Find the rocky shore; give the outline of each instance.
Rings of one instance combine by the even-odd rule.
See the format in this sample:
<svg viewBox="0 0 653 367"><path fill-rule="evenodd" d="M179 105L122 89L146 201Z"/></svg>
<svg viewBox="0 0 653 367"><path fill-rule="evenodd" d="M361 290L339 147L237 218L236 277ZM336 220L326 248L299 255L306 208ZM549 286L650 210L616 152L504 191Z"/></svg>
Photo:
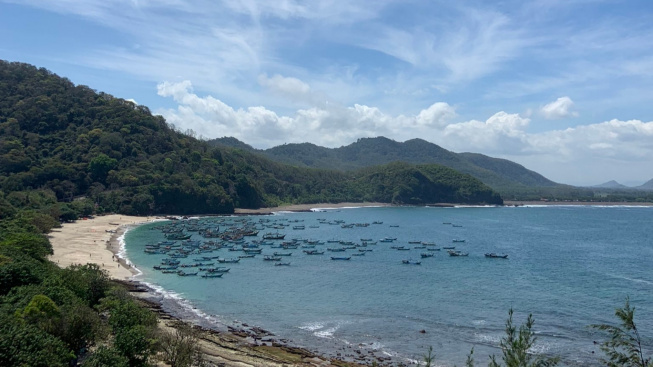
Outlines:
<svg viewBox="0 0 653 367"><path fill-rule="evenodd" d="M113 280L128 289L131 294L137 298L158 315L159 327L163 329L177 328L184 323L189 324L198 331L201 347L205 360L214 366L235 367L323 366L355 367L372 365L385 366L402 366L390 357L348 346L330 356L319 352L293 346L292 341L281 338L263 329L243 323L236 326L216 325L189 313L175 300L169 299L153 289L133 278L139 273L121 254L120 238L130 226L134 226L157 220L152 217L135 217L120 215L108 215L64 224L62 228L51 232L50 239L54 252L50 259L60 266L65 267L74 264L95 263L108 273ZM261 210L257 214L266 214L275 211L301 211L316 208L317 204L306 206L296 206ZM328 208L354 206L357 204L329 204L321 207Z"/></svg>

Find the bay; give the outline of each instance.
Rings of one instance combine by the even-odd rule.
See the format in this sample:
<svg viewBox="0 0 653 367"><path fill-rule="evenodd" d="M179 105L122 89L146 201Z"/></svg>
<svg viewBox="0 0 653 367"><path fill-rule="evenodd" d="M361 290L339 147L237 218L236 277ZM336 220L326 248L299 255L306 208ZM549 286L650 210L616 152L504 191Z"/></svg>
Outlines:
<svg viewBox="0 0 653 367"><path fill-rule="evenodd" d="M299 346L329 354L354 355L358 353L392 357L397 362L418 361L431 345L434 349L439 365L463 364L467 353L473 346L477 365L486 365L488 355L502 353L498 347L509 308L515 309L515 323L520 324L533 313L538 340L535 352L562 356L564 366L597 364L600 351L594 341L601 341L603 337L587 326L598 323L617 323L613 309L623 306L626 296L636 308L636 321L649 351L653 349L653 273L650 268L653 257L653 235L650 231L653 207L544 206L539 207L468 207L446 208L411 207L356 208L297 213L279 213L269 216L202 218L203 222L224 228L235 221L249 220L261 228L258 239L267 231L284 233L287 239L343 240L360 244L362 239L398 238L393 242L382 242L342 253L307 255L299 248L285 259L291 266L276 266L259 256L228 265L231 270L221 278L182 277L153 270L163 256L144 254L144 245L164 240L161 231L152 229L162 223L144 225L129 231L125 237L125 251L131 262L143 272L138 279L183 299L184 303L212 322L231 324L236 320L261 327ZM435 256L423 259L419 256L428 249L408 241L434 242L441 251L429 251ZM347 261L332 261L329 256L349 256L360 249L373 250ZM450 257L442 247L452 247L470 254L465 257ZM235 257L242 253L222 249L210 255ZM486 258L484 253L508 254L508 259ZM315 246L320 251L339 246L333 242ZM263 254L289 251L263 246ZM405 265L402 260L422 261L420 265ZM283 229L270 229L263 225L283 225ZM343 229L342 224L367 224ZM392 246L405 246L409 251L395 250ZM194 231L193 238L205 240Z"/></svg>

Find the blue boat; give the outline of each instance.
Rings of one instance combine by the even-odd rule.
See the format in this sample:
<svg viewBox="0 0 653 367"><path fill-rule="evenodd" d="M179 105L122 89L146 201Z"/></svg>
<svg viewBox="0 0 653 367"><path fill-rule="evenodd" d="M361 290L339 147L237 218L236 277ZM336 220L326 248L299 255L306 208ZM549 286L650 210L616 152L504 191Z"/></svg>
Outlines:
<svg viewBox="0 0 653 367"><path fill-rule="evenodd" d="M218 262L221 263L238 263L240 260L240 258L234 258L228 259L224 258L226 259L218 259Z"/></svg>

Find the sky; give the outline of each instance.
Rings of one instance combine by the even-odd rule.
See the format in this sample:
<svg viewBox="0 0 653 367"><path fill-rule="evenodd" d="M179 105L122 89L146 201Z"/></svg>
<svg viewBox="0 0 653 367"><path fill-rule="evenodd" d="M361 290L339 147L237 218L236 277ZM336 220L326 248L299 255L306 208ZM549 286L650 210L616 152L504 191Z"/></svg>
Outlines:
<svg viewBox="0 0 653 367"><path fill-rule="evenodd" d="M613 179L627 185L640 185L653 177L653 0L509 0L497 1L379 0L370 1L330 0L192 0L0 0L0 59L30 63L48 69L79 84L145 105L184 132L190 129L203 138L232 136L259 149L287 143L308 142L327 147L347 146L360 138L382 136L398 141L421 138L455 152L472 152L512 160L557 182L575 185L596 185Z"/></svg>

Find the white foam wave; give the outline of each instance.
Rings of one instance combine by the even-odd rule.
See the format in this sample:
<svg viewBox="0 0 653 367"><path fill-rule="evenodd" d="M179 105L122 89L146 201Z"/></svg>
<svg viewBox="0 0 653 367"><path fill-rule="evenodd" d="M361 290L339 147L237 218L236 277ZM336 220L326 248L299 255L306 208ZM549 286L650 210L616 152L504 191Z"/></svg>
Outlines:
<svg viewBox="0 0 653 367"><path fill-rule="evenodd" d="M333 338L334 333L340 328L336 326L337 327L332 327L324 330L320 330L313 333L316 337L325 338L329 339Z"/></svg>
<svg viewBox="0 0 653 367"><path fill-rule="evenodd" d="M125 239L126 234L132 229L136 226L127 226L125 230L118 238L119 246L119 252L115 255L119 258L124 260L126 264L138 273L133 277L139 276L143 274L141 270L136 267L129 259L127 255Z"/></svg>
<svg viewBox="0 0 653 367"><path fill-rule="evenodd" d="M501 336L497 335L475 333L474 335L474 339L478 342L483 344L487 344L498 345L501 340Z"/></svg>
<svg viewBox="0 0 653 367"><path fill-rule="evenodd" d="M518 207L529 208L556 207L568 208L573 207L601 208L653 208L653 206L649 205L594 205L590 203L585 204L529 204L521 205Z"/></svg>
<svg viewBox="0 0 653 367"><path fill-rule="evenodd" d="M557 347L556 343L544 342L540 339L537 343L530 348L528 350L529 353L536 354L544 354Z"/></svg>
<svg viewBox="0 0 653 367"><path fill-rule="evenodd" d="M479 325L484 325L488 322L485 320L473 320L472 323L474 325L481 326Z"/></svg>
<svg viewBox="0 0 653 367"><path fill-rule="evenodd" d="M193 315L197 318L205 320L215 325L221 324L221 320L214 315L210 315L195 307L190 301L185 298L180 294L172 291L167 290L160 286L152 283L144 282L141 283L144 284L151 289L152 289L154 294L162 298L174 301L177 304L186 312Z"/></svg>
<svg viewBox="0 0 653 367"><path fill-rule="evenodd" d="M371 206L354 206L334 207L314 208L309 209L312 211L331 210L351 209L370 208L375 208L386 207L386 205L375 205Z"/></svg>
<svg viewBox="0 0 653 367"><path fill-rule="evenodd" d="M196 307L188 300L180 294L173 291L170 291L156 284L139 280L139 282L151 289L154 295L171 301L178 305L182 309L184 313L191 316L192 321L196 322L200 319L206 321L215 326L221 326L226 325L224 321L219 319L217 315L211 315L204 312ZM138 273L133 278L141 276L144 273L139 269L129 260L126 248L125 237L129 231L139 226L148 223L139 223L137 224L125 226L125 230L117 239L119 242L119 250L116 256L124 260L126 264L132 268ZM165 221L165 219L157 219L153 221Z"/></svg>
<svg viewBox="0 0 653 367"><path fill-rule="evenodd" d="M367 343L361 343L361 348L369 349L374 350L379 350L385 347L385 345L377 341L373 341L375 342Z"/></svg>
<svg viewBox="0 0 653 367"><path fill-rule="evenodd" d="M612 274L606 274L613 278L625 280L637 283L640 283L649 285L653 285L653 282L651 281L646 280L642 279L632 278L620 275Z"/></svg>
<svg viewBox="0 0 653 367"><path fill-rule="evenodd" d="M312 322L304 324L298 327L300 329L308 331L315 331L321 329L325 327L325 324L321 322Z"/></svg>

